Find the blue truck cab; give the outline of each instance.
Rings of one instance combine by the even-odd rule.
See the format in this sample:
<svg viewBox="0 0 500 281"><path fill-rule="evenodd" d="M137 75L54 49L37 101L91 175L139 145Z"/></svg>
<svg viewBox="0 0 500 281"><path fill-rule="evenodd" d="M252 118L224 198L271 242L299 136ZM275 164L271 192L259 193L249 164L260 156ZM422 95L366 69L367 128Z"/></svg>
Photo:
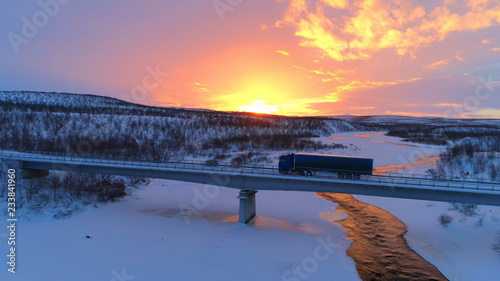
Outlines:
<svg viewBox="0 0 500 281"><path fill-rule="evenodd" d="M290 154L284 154L279 157L279 173L283 173L281 174L287 173L291 173L294 167L293 162L294 158L294 154L292 153Z"/></svg>

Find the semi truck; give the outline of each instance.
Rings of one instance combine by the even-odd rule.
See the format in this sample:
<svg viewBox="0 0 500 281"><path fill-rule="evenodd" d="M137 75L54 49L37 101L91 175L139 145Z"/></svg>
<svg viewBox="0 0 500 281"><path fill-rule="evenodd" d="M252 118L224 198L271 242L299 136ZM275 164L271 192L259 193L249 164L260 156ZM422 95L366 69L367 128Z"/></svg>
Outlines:
<svg viewBox="0 0 500 281"><path fill-rule="evenodd" d="M281 155L279 159L279 172L283 174L298 174L311 176L316 174L318 172L324 172L335 173L340 178L359 179L361 175L372 175L373 169L373 159L349 156L345 156L322 154L300 153L291 153Z"/></svg>

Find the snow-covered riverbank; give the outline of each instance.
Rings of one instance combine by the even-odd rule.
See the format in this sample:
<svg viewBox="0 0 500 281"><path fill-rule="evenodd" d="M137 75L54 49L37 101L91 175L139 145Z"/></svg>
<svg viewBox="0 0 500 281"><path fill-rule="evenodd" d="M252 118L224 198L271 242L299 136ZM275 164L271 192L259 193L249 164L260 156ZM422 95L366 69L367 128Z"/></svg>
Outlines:
<svg viewBox="0 0 500 281"><path fill-rule="evenodd" d="M491 249L491 245L496 237L496 233L500 230L500 207L479 206L478 214L473 217L467 217L456 211L450 211L450 203L365 196L359 196L354 197L363 202L368 203L386 210L407 225L408 232L405 236L410 247L435 266L449 279L455 281L496 280L500 274L500 256ZM333 140L344 144L354 144L362 149L351 151L352 155L360 156L373 157L376 166L394 165L411 163L417 160L415 155L438 155L442 147L430 145L417 144L402 142L397 138L374 134L345 133L334 136L344 138ZM444 229L438 222L438 216L445 213L454 217L454 222ZM424 174L429 167L425 166L412 168L397 172L402 173ZM478 222L482 217L482 224Z"/></svg>

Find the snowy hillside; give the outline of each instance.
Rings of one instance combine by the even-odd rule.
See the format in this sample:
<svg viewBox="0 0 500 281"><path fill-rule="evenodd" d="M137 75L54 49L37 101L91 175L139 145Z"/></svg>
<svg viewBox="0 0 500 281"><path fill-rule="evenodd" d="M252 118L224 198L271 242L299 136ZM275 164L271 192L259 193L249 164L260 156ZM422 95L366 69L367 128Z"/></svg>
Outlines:
<svg viewBox="0 0 500 281"><path fill-rule="evenodd" d="M315 149L322 145L312 138L319 136L327 136L337 132L355 131L362 127L345 121L326 118L311 118L255 115L244 113L234 113L152 107L132 104L110 98L87 95L23 92L0 92L0 107L4 114L0 114L0 122L6 126L0 134L0 149L46 151L85 154L111 154L117 156L127 156L145 159L159 159L193 157L214 157L218 155L219 160L229 158L231 153L246 151L261 152L266 150L285 149ZM82 144L90 142L92 146Z"/></svg>
<svg viewBox="0 0 500 281"><path fill-rule="evenodd" d="M0 103L5 105L26 106L43 106L67 108L102 108L109 107L130 106L131 104L112 98L93 95L81 94L57 93L21 91L0 91Z"/></svg>

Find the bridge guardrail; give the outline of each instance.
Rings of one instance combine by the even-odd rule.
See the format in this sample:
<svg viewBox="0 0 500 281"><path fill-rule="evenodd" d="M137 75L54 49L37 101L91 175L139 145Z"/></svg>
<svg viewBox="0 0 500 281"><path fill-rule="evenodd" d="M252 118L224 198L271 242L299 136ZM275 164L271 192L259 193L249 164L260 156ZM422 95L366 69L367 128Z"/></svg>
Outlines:
<svg viewBox="0 0 500 281"><path fill-rule="evenodd" d="M68 162L83 163L95 163L113 165L137 166L159 168L187 169L192 170L229 172L243 174L255 174L303 177L298 175L286 175L280 174L276 168L270 168L251 166L253 167L245 166L235 167L228 165L208 165L203 161L193 161L183 162L179 161L167 162L155 162L118 159L81 157L77 157L52 153L45 154L24 152L0 151L0 156L9 157L20 159L60 160ZM500 182L490 181L492 182L480 182L449 180L439 180L427 178L406 177L402 177L387 175L375 175L371 176L363 177L359 181L393 184L402 184L414 186L431 187L454 188L496 191L500 191ZM321 175L309 176L315 178L334 180L343 180L333 176Z"/></svg>
<svg viewBox="0 0 500 281"><path fill-rule="evenodd" d="M211 166L206 163L206 160L187 160L181 161L182 160L151 161L146 158L140 159L134 158L132 159L125 156L107 155L84 154L72 153L60 153L56 152L36 151L16 151L0 150L0 152L4 152L21 153L37 155L48 155L60 157L68 157L80 159L87 158L91 159L112 160L132 161L137 162L158 163L178 163L182 164L187 163L192 163ZM276 166L272 165L262 165L256 166L255 164L251 165L242 165L236 166L226 162L219 162L216 166L239 167L248 167L270 169L276 169Z"/></svg>
<svg viewBox="0 0 500 281"><path fill-rule="evenodd" d="M150 161L146 158L140 159L130 159L125 156L107 155L84 154L72 153L66 153L39 151L32 151L28 150L23 152L2 150L5 152L22 153L37 155L37 154L76 158L78 159L85 158L107 160L114 160L133 161L151 163L156 163L161 161ZM419 179L446 180L444 181L464 181L464 179L440 178L436 178L432 176L428 175L420 175L399 173L395 172L391 172L389 177L395 177ZM236 166L226 162L221 162L216 165L239 168L237 167L250 167L258 169L276 169L276 165L262 165L256 166L255 164L251 165L240 165ZM192 159L183 161L179 160L175 161L169 160L162 162L164 163L193 163L203 165L208 165L205 160L194 160ZM477 183L496 183L500 184L500 181L487 181L483 179L465 179L465 181ZM378 176L386 176L385 174L374 172L373 175Z"/></svg>

